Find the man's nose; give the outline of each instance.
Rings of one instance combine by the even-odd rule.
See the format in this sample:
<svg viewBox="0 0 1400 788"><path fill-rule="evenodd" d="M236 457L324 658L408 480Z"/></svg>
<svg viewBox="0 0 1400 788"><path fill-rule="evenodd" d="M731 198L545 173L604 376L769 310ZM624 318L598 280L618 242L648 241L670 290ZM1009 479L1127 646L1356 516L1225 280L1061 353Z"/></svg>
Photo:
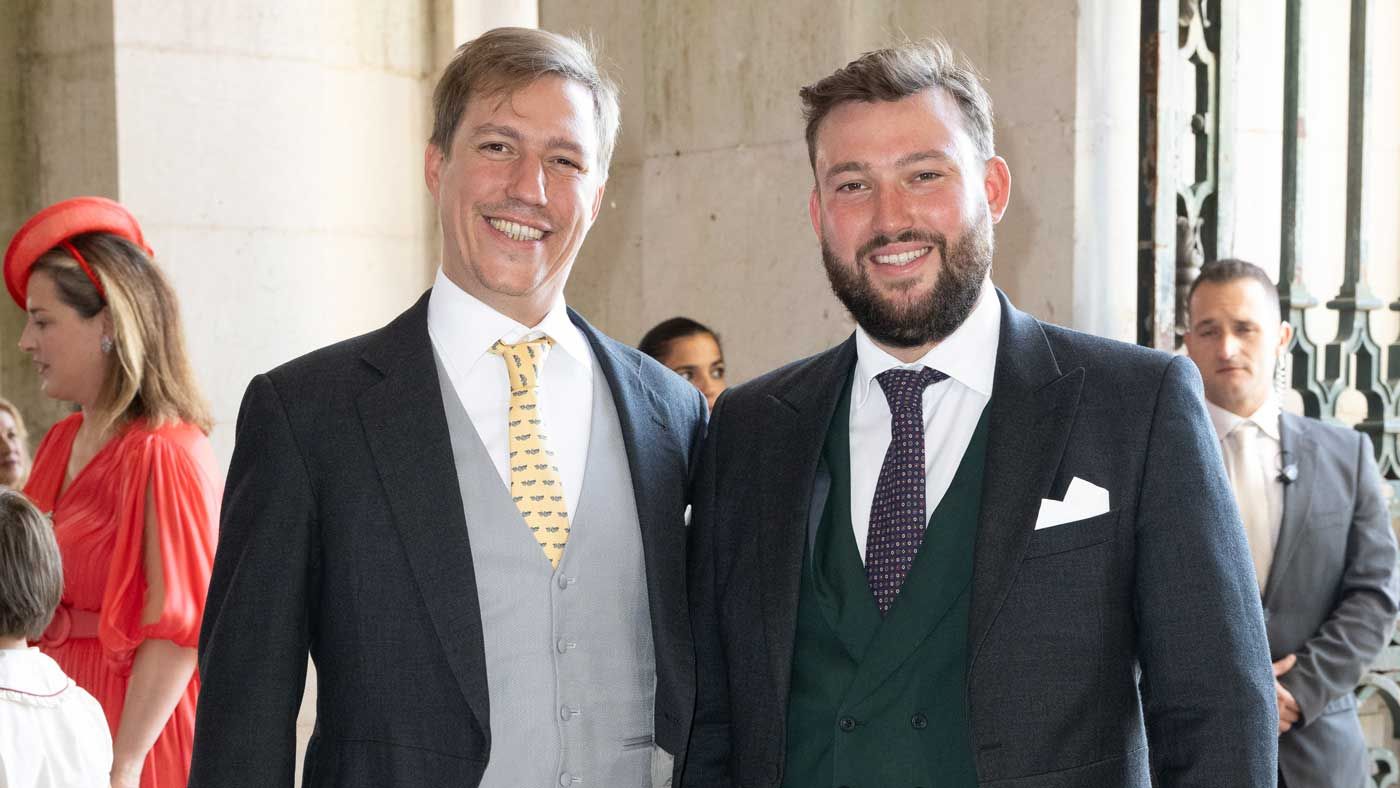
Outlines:
<svg viewBox="0 0 1400 788"><path fill-rule="evenodd" d="M516 162L507 190L508 196L523 203L534 206L543 206L547 201L546 192L545 173L541 160L530 156L523 156Z"/></svg>
<svg viewBox="0 0 1400 788"><path fill-rule="evenodd" d="M875 214L874 229L884 235L893 236L911 227L908 201L899 189L890 187L876 187L875 196L876 213Z"/></svg>

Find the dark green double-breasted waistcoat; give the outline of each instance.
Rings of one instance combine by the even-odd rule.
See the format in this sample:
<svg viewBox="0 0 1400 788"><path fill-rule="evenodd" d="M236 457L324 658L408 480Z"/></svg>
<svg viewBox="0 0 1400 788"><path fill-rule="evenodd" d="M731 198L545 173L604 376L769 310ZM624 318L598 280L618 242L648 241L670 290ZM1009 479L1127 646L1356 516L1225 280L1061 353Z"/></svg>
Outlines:
<svg viewBox="0 0 1400 788"><path fill-rule="evenodd" d="M975 788L977 782L972 752L966 688L968 617L974 542L980 505L987 433L985 410L950 486L930 518L922 546L891 609L882 619L869 588L850 522L849 384L829 427L822 458L832 480L820 525L808 539L803 565L787 722L786 764L783 785L792 788L823 786L858 788Z"/></svg>

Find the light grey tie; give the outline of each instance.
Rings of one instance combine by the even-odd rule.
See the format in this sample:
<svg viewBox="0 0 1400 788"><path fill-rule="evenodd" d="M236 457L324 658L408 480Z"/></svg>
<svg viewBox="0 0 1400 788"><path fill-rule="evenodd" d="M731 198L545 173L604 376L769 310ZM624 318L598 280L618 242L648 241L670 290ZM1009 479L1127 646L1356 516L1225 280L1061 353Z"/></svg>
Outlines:
<svg viewBox="0 0 1400 788"><path fill-rule="evenodd" d="M1270 482L1267 469L1263 465L1258 445L1261 430L1253 421L1241 421L1227 436L1224 442L1226 467L1241 515L1255 569L1257 582L1262 591L1266 584L1274 550L1274 535L1269 513L1268 486Z"/></svg>

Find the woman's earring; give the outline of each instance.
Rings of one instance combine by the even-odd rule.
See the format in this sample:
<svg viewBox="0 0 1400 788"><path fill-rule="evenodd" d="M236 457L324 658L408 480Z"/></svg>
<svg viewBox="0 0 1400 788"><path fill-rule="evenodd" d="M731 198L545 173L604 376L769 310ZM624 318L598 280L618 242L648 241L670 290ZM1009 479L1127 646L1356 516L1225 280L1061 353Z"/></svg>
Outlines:
<svg viewBox="0 0 1400 788"><path fill-rule="evenodd" d="M100 344L100 349L103 354L109 354L113 348L113 342L111 337L105 335L101 337Z"/></svg>

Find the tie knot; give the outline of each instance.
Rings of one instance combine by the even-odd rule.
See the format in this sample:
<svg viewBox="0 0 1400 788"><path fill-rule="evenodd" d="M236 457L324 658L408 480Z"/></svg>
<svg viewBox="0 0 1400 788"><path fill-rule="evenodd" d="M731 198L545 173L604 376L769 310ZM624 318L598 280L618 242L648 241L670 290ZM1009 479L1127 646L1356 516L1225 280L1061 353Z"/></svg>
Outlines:
<svg viewBox="0 0 1400 788"><path fill-rule="evenodd" d="M917 370L897 368L887 370L877 375L876 379L882 389L889 404L892 414L920 407L923 390L931 385L946 379L947 375L937 370L927 367L921 367Z"/></svg>
<svg viewBox="0 0 1400 788"><path fill-rule="evenodd" d="M511 344L498 341L490 348L490 352L502 356L505 361L512 391L533 389L537 387L540 368L552 344L552 340L548 336Z"/></svg>

